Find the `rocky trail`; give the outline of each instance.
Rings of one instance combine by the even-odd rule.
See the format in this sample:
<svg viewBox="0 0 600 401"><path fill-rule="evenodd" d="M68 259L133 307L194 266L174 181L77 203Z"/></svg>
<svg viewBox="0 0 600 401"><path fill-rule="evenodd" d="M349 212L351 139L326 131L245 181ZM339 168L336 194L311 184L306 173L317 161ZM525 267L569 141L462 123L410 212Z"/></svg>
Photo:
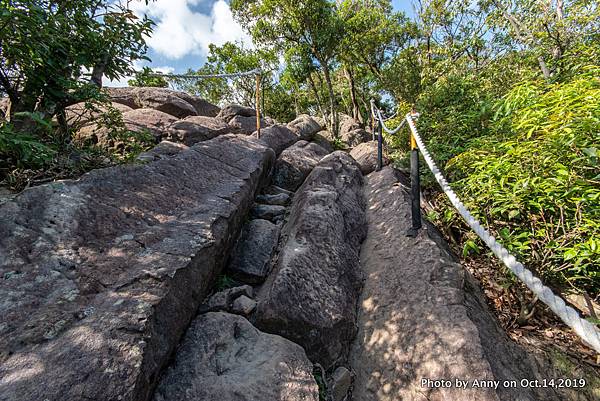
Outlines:
<svg viewBox="0 0 600 401"><path fill-rule="evenodd" d="M476 283L456 261L434 229L428 226L415 239L404 236L410 223L408 195L397 172L389 166L375 173L376 160L371 135L350 118L342 119L341 139L353 150L335 152L319 120L305 115L284 126L265 117L260 139L253 135L253 109L232 105L220 108L185 94L166 90L125 88L112 90L111 100L118 105L129 128L149 130L156 136L157 147L141 155L135 164L93 171L80 178L34 187L0 202L0 401L65 400L147 401L238 400L252 401L491 400L592 400L592 396L565 389L435 387L422 379L459 379L467 382L546 377L543 365L505 336L488 310ZM100 142L111 140L105 131L91 128L94 116L86 115L80 133Z"/></svg>

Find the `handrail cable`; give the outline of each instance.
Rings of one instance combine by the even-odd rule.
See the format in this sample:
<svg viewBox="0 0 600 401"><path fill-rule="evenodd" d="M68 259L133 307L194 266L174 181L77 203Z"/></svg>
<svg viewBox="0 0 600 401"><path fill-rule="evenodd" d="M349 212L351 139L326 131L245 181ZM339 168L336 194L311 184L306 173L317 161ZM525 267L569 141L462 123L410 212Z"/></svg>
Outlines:
<svg viewBox="0 0 600 401"><path fill-rule="evenodd" d="M251 70L237 73L213 74L198 75L182 74L163 74L157 73L149 74L150 77L158 77L178 79L199 79L222 78L233 78L246 76L257 75L261 75L262 73L261 68Z"/></svg>
<svg viewBox="0 0 600 401"><path fill-rule="evenodd" d="M430 170L446 195L465 221L498 258L532 291L535 296L549 307L564 323L570 327L588 344L597 352L600 353L600 332L594 324L579 316L578 312L558 296L537 277L521 263L501 244L481 224L469 211L452 189L436 164L418 132L413 116L410 112L404 119L408 124L413 137L425 160ZM372 111L376 111L375 116L385 131L390 134L395 134L399 129L391 130L385 126L381 113L372 103Z"/></svg>

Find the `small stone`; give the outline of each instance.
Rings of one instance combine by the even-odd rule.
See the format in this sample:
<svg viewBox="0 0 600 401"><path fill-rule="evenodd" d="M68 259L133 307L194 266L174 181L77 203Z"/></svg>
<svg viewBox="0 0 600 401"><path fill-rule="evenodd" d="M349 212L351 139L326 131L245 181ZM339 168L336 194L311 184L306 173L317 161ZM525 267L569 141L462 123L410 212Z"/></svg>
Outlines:
<svg viewBox="0 0 600 401"><path fill-rule="evenodd" d="M349 390L352 383L352 373L345 367L341 366L336 369L332 375L330 384L332 400L335 401L342 401L346 396Z"/></svg>
<svg viewBox="0 0 600 401"><path fill-rule="evenodd" d="M287 195L291 197L293 196L294 192L289 191L280 187L276 185L272 185L268 187L264 190L265 195L266 194L275 195L282 194L282 193Z"/></svg>
<svg viewBox="0 0 600 401"><path fill-rule="evenodd" d="M223 311L228 311L231 309L233 301L239 297L244 295L248 297L253 297L253 288L247 284L243 286L237 287L218 292L211 296L207 302L200 307L200 313Z"/></svg>
<svg viewBox="0 0 600 401"><path fill-rule="evenodd" d="M283 206L288 205L291 199L290 196L284 193L278 194L271 194L259 195L256 200L260 203L272 205L276 205Z"/></svg>
<svg viewBox="0 0 600 401"><path fill-rule="evenodd" d="M251 211L252 218L270 220L272 221L278 216L284 215L286 208L282 206L272 205L267 205L257 204Z"/></svg>
<svg viewBox="0 0 600 401"><path fill-rule="evenodd" d="M119 237L115 238L115 243L119 244L126 241L130 241L134 239L134 235L132 234L127 234Z"/></svg>
<svg viewBox="0 0 600 401"><path fill-rule="evenodd" d="M242 315L247 316L254 311L257 305L257 302L250 298L244 295L242 295L236 299L233 303L232 308L233 313Z"/></svg>

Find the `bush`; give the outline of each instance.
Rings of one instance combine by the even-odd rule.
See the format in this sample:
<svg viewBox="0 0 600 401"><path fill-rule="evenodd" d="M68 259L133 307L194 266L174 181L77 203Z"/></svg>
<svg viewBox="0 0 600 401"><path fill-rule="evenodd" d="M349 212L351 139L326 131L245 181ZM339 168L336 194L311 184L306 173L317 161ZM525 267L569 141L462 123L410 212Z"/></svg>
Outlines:
<svg viewBox="0 0 600 401"><path fill-rule="evenodd" d="M600 169L599 161L600 137L600 66L586 66L579 75L564 83L528 82L516 86L494 106L493 126L488 134L468 141L465 151L451 160L445 167L455 176L454 187L467 205L482 222L489 227L518 258L548 281L562 287L569 286L597 295L600 291ZM456 226L462 226L456 213L445 213L446 223ZM463 237L464 245L473 251L472 242Z"/></svg>

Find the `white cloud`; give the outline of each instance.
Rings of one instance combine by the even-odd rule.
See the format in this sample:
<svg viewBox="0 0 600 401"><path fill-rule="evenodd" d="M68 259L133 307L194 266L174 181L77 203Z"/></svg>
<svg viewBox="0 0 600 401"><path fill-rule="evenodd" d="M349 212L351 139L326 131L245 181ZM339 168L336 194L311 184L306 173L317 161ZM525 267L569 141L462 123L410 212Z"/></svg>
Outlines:
<svg viewBox="0 0 600 401"><path fill-rule="evenodd" d="M138 15L147 14L157 24L152 35L147 41L149 46L158 53L170 59L179 59L190 54L197 54L206 55L210 43L221 45L228 41L241 41L251 47L251 39L234 20L228 4L223 0L218 0L213 3L210 16L193 11L192 6L197 5L204 0L155 0L147 5L142 2L132 3L132 7Z"/></svg>
<svg viewBox="0 0 600 401"><path fill-rule="evenodd" d="M160 73L167 74L173 74L171 73L175 72L175 68L170 66L162 66L158 67L151 67L153 71Z"/></svg>

